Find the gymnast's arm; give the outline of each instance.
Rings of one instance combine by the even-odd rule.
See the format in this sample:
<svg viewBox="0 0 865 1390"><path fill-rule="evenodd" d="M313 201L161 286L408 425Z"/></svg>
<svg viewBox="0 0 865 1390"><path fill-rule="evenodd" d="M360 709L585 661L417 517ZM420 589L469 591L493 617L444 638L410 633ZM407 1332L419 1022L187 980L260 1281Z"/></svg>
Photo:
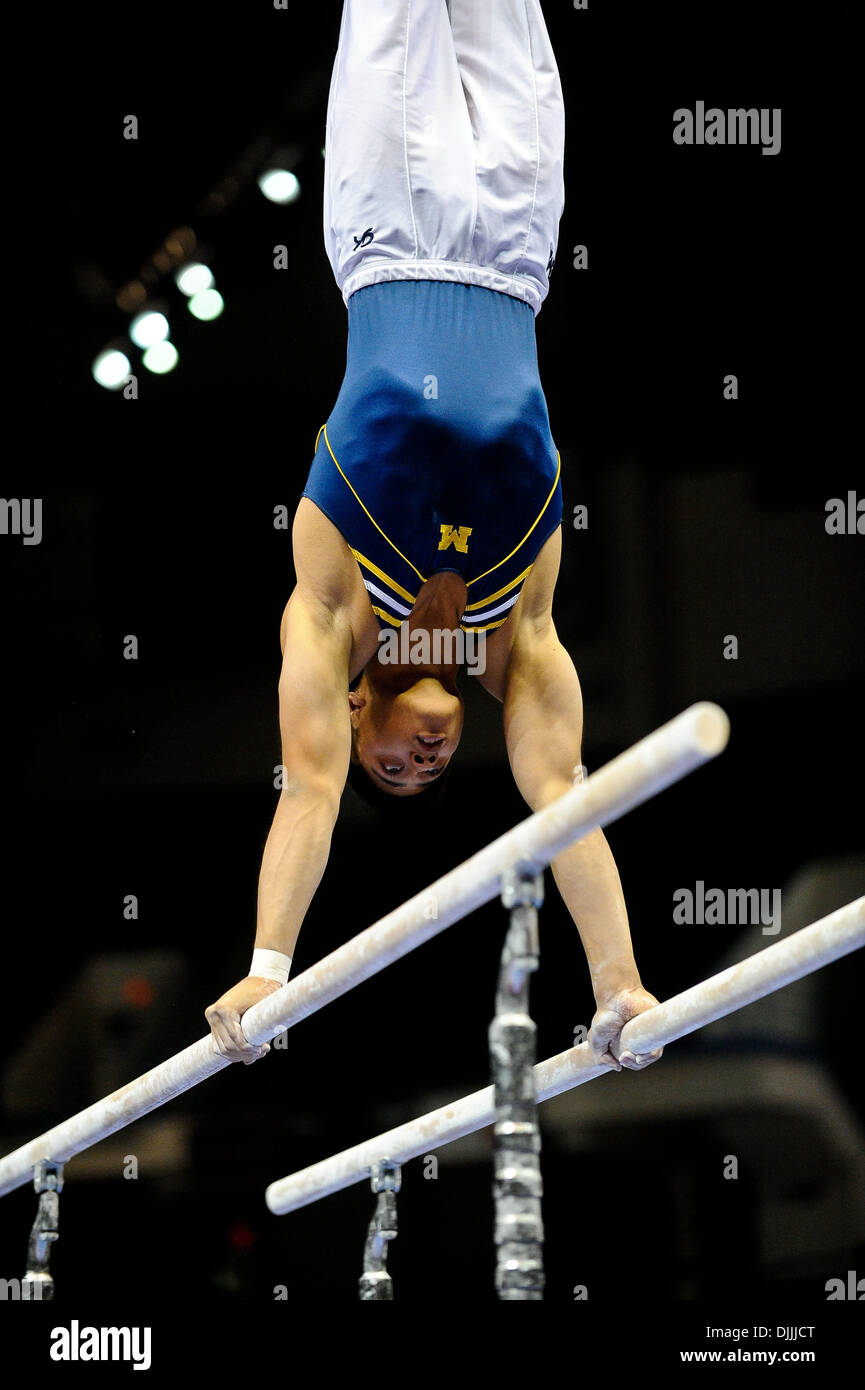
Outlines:
<svg viewBox="0 0 865 1390"><path fill-rule="evenodd" d="M325 869L350 759L350 721L348 696L351 627L312 594L299 586L292 593L283 616L281 637L283 657L279 686L279 709L283 767L283 785L263 854L259 880L255 946L293 956L300 928ZM269 1049L249 1046L239 1024L244 1011L281 986L274 980L248 976L205 1010L218 1052L233 1061L254 1062Z"/></svg>
<svg viewBox="0 0 865 1390"><path fill-rule="evenodd" d="M581 689L573 662L557 636L548 604L541 611L519 617L505 671L502 691L505 737L509 760L517 786L533 813L540 810L572 788L576 769L580 766L583 714ZM562 851L551 863L554 879L579 932L589 966L597 1008L588 1038L592 1046L612 1068L640 1070L662 1055L660 1050L637 1060L629 1051L620 1052L619 1037L625 1022L659 1002L642 985L633 954L628 919L618 870L604 833L600 828Z"/></svg>

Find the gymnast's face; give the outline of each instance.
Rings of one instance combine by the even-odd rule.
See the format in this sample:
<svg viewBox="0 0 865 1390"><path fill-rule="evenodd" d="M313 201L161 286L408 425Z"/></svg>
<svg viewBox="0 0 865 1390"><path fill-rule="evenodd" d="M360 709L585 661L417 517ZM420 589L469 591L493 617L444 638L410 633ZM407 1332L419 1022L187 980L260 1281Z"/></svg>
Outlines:
<svg viewBox="0 0 865 1390"><path fill-rule="evenodd" d="M349 693L354 739L353 760L360 762L375 785L395 796L418 795L443 773L458 745L463 725L463 701L455 686L450 691L435 677L424 676L400 691L370 683L366 673L355 691Z"/></svg>

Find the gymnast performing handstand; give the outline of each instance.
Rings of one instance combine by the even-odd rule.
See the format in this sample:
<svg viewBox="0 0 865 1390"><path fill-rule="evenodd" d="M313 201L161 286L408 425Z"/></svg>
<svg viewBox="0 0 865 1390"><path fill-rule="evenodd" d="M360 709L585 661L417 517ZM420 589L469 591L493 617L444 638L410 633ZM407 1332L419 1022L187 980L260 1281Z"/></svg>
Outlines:
<svg viewBox="0 0 865 1390"><path fill-rule="evenodd" d="M539 377L534 323L549 290L563 208L564 109L560 79L539 0L345 0L327 110L324 182L324 245L349 315L346 371L335 406L321 430L292 531L296 584L282 616L279 695L284 781L261 863L255 945L250 974L206 1010L216 1049L227 1059L251 1063L269 1049L248 1044L239 1025L244 1011L287 981L300 928L323 873L346 779L388 803L432 797L458 747L463 726L462 665L501 706L508 757L516 785L533 812L562 795L581 774L582 698L573 660L557 638L551 608L561 555L561 466ZM609 1067L642 1070L662 1053L637 1057L617 1045L625 1022L658 1002L644 990L636 967L619 875L605 836L599 829L553 859L552 874L585 948L597 1007L588 1040Z"/></svg>

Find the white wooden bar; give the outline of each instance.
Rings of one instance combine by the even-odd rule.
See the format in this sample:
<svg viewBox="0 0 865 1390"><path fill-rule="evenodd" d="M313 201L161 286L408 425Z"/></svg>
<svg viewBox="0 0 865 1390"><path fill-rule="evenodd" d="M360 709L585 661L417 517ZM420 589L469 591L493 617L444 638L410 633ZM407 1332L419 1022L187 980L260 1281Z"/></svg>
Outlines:
<svg viewBox="0 0 865 1390"><path fill-rule="evenodd" d="M621 1044L637 1055L655 1050L755 1001L865 945L865 900L864 896L820 920L647 1011L624 1026ZM385 1156L399 1165L495 1123L493 1086L488 1087L271 1184L266 1190L266 1203L274 1214L285 1214L370 1177L371 1166ZM608 1066L598 1064L587 1042L535 1065L536 1099L541 1102L602 1075L614 1074Z"/></svg>
<svg viewBox="0 0 865 1390"><path fill-rule="evenodd" d="M518 864L537 872L570 844L618 818L721 752L729 739L729 720L717 705L701 701L643 739L547 807L528 818L252 1008L242 1018L244 1033L251 1043L262 1044L328 1004L498 895L503 872ZM62 1163L231 1064L215 1051L209 1035L0 1160L0 1197L29 1181L35 1163L42 1157Z"/></svg>

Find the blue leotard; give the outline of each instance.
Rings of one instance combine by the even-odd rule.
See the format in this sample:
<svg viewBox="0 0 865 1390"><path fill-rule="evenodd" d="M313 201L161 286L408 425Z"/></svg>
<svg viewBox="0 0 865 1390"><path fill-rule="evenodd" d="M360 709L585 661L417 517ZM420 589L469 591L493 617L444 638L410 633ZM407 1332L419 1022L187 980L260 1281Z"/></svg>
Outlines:
<svg viewBox="0 0 865 1390"><path fill-rule="evenodd" d="M553 439L538 369L534 313L526 301L476 285L442 281L384 281L356 291L347 302L349 326L346 372L335 406L320 431L304 492L340 530L355 556L381 627L399 626L409 614L422 582L440 569L462 574L468 589L461 625L466 632L494 629L504 624L541 547L562 521L560 461Z"/></svg>

